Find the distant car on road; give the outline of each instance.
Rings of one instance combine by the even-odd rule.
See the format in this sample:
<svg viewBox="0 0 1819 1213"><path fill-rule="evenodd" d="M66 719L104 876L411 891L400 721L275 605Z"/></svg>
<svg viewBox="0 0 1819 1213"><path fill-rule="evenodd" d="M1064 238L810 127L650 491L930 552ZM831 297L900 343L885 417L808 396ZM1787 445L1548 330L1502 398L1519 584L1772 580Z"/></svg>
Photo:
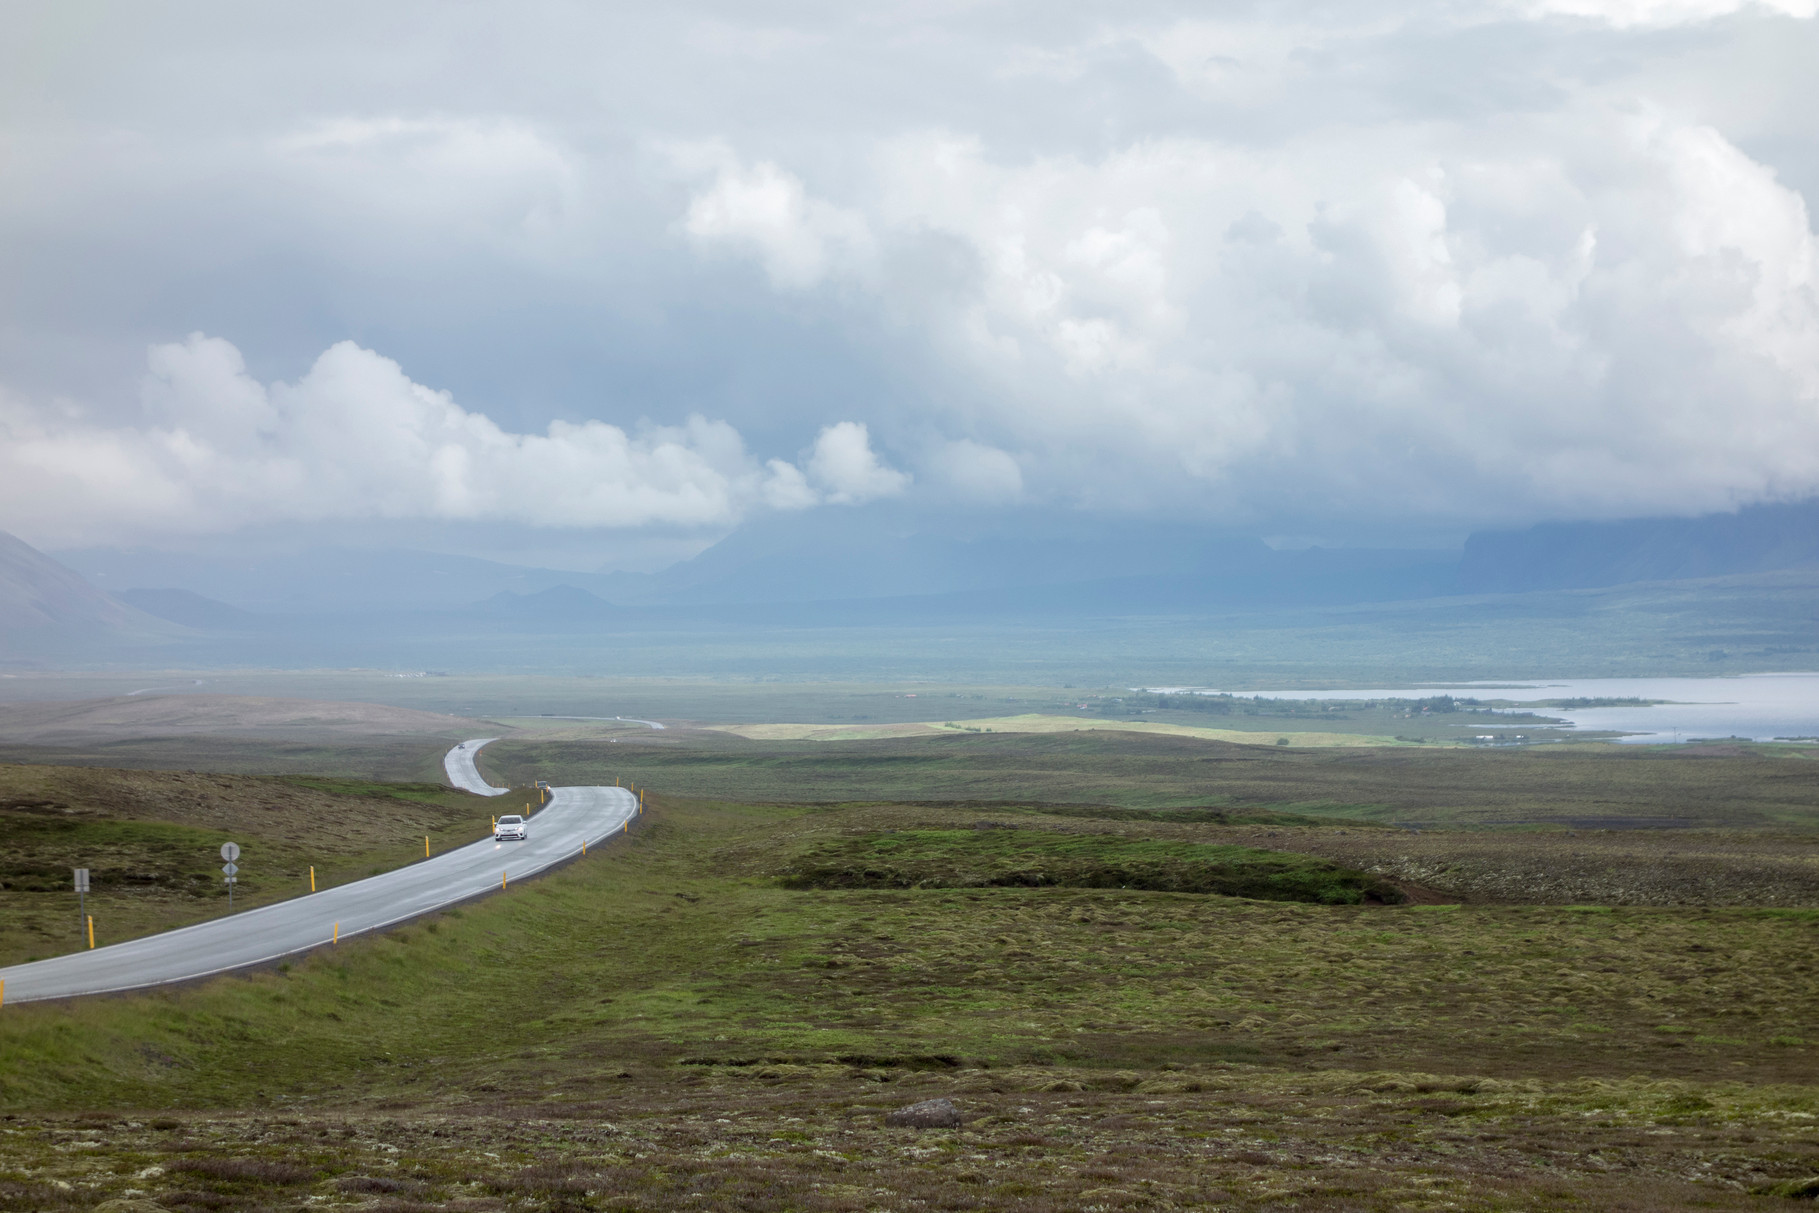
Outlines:
<svg viewBox="0 0 1819 1213"><path fill-rule="evenodd" d="M497 818L494 832L496 841L503 841L509 839L523 841L527 839L527 824L521 815L506 815Z"/></svg>

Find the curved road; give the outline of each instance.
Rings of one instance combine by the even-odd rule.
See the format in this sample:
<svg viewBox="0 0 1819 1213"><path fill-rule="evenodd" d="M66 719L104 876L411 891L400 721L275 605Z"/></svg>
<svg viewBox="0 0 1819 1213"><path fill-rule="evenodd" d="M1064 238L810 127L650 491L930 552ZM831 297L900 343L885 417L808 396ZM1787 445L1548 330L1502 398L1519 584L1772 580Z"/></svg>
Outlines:
<svg viewBox="0 0 1819 1213"><path fill-rule="evenodd" d="M498 738L485 738L462 742L449 751L444 760L445 772L450 783L459 789L484 796L495 796L507 794L508 789L494 787L486 782L477 769L476 762L479 750Z"/></svg>
<svg viewBox="0 0 1819 1213"><path fill-rule="evenodd" d="M385 874L202 923L114 945L1 969L5 1004L110 992L190 980L266 962L331 943L338 923L341 938L380 929L457 902L500 890L503 875L509 883L534 875L619 832L638 809L632 792L618 787L565 787L553 789L551 803L531 816L528 841L498 844L489 838ZM503 795L509 790L488 786L474 767L474 756L490 739L478 739L457 745L444 760L452 784L485 795Z"/></svg>

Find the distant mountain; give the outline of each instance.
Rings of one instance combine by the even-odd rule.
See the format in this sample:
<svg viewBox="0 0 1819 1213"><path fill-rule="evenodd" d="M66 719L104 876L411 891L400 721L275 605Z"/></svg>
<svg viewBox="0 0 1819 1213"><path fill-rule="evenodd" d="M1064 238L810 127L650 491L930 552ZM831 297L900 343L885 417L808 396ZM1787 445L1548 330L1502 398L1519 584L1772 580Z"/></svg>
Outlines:
<svg viewBox="0 0 1819 1213"><path fill-rule="evenodd" d="M976 609L996 615L1031 603L1046 615L1069 609L1135 611L1253 603L1379 601L1451 592L1456 552L1336 550L1275 551L1257 539L1187 524L1124 519L1093 520L1034 510L979 516L928 517L903 514L884 505L755 519L695 557L655 573L585 573L513 566L475 558L403 549L319 549L234 557L110 549L67 551L60 558L156 614L198 627L237 629L247 624L221 608L301 621L301 617L450 612L472 618L601 621L599 602L637 608L711 610L816 603L889 602L893 614L922 600L954 614ZM199 599L147 596L147 585L180 587Z"/></svg>
<svg viewBox="0 0 1819 1213"><path fill-rule="evenodd" d="M1192 609L1196 604L1371 601L1452 592L1456 552L1344 549L1274 550L1258 540L1187 525L1138 520L1101 521L1020 515L962 525L874 516L862 510L768 519L741 529L693 559L651 575L616 574L603 594L619 603L679 606L892 601L906 606L918 599L998 613L1028 603L1049 614L1070 604L1088 610Z"/></svg>
<svg viewBox="0 0 1819 1213"><path fill-rule="evenodd" d="M522 595L503 591L477 605L470 613L507 623L538 625L597 624L624 617L625 611L591 593L573 586L561 585L531 594Z"/></svg>
<svg viewBox="0 0 1819 1213"><path fill-rule="evenodd" d="M1659 518L1604 522L1545 523L1520 531L1475 533L1467 540L1459 570L1459 588L1473 594L1604 587L1642 581L1668 581L1819 567L1819 500L1795 504L1754 506L1732 513L1686 518Z"/></svg>
<svg viewBox="0 0 1819 1213"><path fill-rule="evenodd" d="M187 590L174 588L137 588L122 590L114 596L149 615L184 626L202 630L231 631L245 630L261 626L265 621L261 616Z"/></svg>
<svg viewBox="0 0 1819 1213"><path fill-rule="evenodd" d="M319 547L254 555L226 555L110 548L77 549L58 552L57 558L101 586L121 594L139 587L176 587L229 606L262 615L340 614L379 611L439 611L463 609L497 593L533 594L563 583L601 593L613 580L603 575L509 565L485 559L410 549Z"/></svg>
<svg viewBox="0 0 1819 1213"><path fill-rule="evenodd" d="M42 600L66 605L11 608L17 620L39 613L81 614L119 621L135 606L161 621L251 643L260 637L378 636L583 633L679 623L843 622L1167 615L1317 607L1582 588L1819 567L1819 502L1696 518L1547 524L1522 531L1474 533L1463 550L1272 548L1256 539L1195 525L1124 519L1086 519L1037 510L942 516L913 515L885 505L758 518L696 556L654 574L566 572L421 551L324 548L236 557L95 550L69 557L119 594L112 599L53 561L13 541L14 562L31 555Z"/></svg>
<svg viewBox="0 0 1819 1213"><path fill-rule="evenodd" d="M95 588L85 578L8 533L0 532L0 656L10 659L31 658L48 652L65 653L75 646L116 642L140 642L180 635L181 630Z"/></svg>

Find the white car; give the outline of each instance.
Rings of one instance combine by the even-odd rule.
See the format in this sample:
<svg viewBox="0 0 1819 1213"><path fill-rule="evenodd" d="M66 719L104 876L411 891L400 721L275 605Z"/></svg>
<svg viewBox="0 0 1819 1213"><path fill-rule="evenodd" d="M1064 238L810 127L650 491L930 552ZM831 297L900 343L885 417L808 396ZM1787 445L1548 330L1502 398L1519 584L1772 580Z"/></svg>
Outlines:
<svg viewBox="0 0 1819 1213"><path fill-rule="evenodd" d="M521 815L506 815L497 818L494 833L496 841L512 840L523 841L527 839L527 823Z"/></svg>

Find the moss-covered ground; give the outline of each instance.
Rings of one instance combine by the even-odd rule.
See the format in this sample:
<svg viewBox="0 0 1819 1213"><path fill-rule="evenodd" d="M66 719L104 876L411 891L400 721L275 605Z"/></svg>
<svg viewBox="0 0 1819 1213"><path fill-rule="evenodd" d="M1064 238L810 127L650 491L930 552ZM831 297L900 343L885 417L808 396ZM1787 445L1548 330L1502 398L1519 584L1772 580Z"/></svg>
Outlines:
<svg viewBox="0 0 1819 1213"><path fill-rule="evenodd" d="M1032 813L988 823L976 807L754 804L659 796L640 832L510 893L254 974L171 991L0 1011L0 1209L83 1208L132 1193L171 1209L1070 1209L1645 1209L1762 1207L1762 1192L1819 1173L1819 913L1707 907L1318 905L1177 892L1067 886L789 889L784 880L805 858L896 835L994 840L1044 828ZM885 1127L885 1110L939 1094L953 1098L970 1123L922 1133ZM1141 824L1067 816L1050 823L1069 837L1126 837Z"/></svg>
<svg viewBox="0 0 1819 1213"><path fill-rule="evenodd" d="M1398 903L1404 899L1400 890L1388 881L1305 855L1248 847L1136 837L1125 834L1017 828L1009 823L988 822L967 830L890 830L831 840L801 852L783 878L789 888L1094 888L1181 892L1324 904Z"/></svg>
<svg viewBox="0 0 1819 1213"><path fill-rule="evenodd" d="M977 734L831 742L746 740L715 731L671 730L628 734L616 742L512 736L489 747L485 759L500 777L518 785L560 770L563 782L609 783L621 776L671 793L741 801L959 801L1165 809L1196 807L1267 809L1435 828L1786 828L1814 832L1819 825L1819 746L1638 747L1583 744L1499 750L1421 747L1304 748L1232 744L1191 738L1095 731L1044 735Z"/></svg>

